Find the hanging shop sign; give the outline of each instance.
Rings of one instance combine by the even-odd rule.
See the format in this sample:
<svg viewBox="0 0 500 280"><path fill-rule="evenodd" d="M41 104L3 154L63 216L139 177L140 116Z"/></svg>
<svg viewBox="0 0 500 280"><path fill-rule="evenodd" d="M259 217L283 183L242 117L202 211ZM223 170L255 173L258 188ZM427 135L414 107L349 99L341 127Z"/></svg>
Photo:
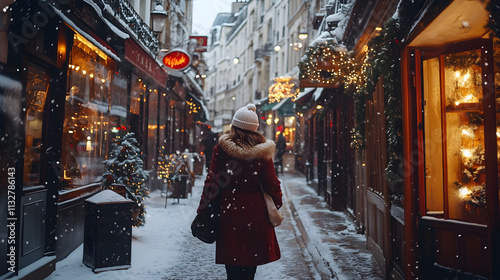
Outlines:
<svg viewBox="0 0 500 280"><path fill-rule="evenodd" d="M205 52L207 51L207 47L208 37L206 36L190 36L189 38L194 40L196 41L195 52Z"/></svg>
<svg viewBox="0 0 500 280"><path fill-rule="evenodd" d="M170 69L178 71L181 71L185 69L190 66L191 60L191 58L189 54L183 50L179 49L174 49L166 54L163 60L164 65Z"/></svg>

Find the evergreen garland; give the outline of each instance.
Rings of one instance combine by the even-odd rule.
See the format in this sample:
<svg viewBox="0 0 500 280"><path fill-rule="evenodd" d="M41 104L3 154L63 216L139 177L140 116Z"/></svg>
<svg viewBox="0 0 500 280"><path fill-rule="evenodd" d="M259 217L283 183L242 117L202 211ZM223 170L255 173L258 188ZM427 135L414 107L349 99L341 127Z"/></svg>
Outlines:
<svg viewBox="0 0 500 280"><path fill-rule="evenodd" d="M398 10L399 18L400 30L404 31L404 34L409 34L409 31L414 23L417 16L423 7L427 0L403 0L399 2ZM440 2L446 2L445 0Z"/></svg>
<svg viewBox="0 0 500 280"><path fill-rule="evenodd" d="M368 44L369 50L367 56L366 87L353 93L356 108L356 133L360 135L363 140L365 136L365 110L367 93L374 93L378 81L381 76L384 78L384 88L386 128L388 163L386 170L386 177L389 183L394 184L403 182L402 173L403 166L402 162L403 146L402 123L400 61L400 34L398 22L394 19L389 19L380 34L372 39ZM360 149L364 148L364 143L358 146Z"/></svg>
<svg viewBox="0 0 500 280"><path fill-rule="evenodd" d="M299 76L301 80L307 80L312 83L325 84L340 85L348 81L349 77L354 70L354 63L351 57L346 53L345 48L334 40L328 40L323 43L309 47L305 54L303 59L297 64L300 72Z"/></svg>
<svg viewBox="0 0 500 280"><path fill-rule="evenodd" d="M145 207L143 203L144 199L148 196L149 190L145 183L148 175L144 169L143 161L141 157L141 153L134 133L128 133L117 143L113 143L112 150L108 159L103 162L105 166L105 172L102 177L103 187L105 189L109 189L114 184L124 184L134 203L132 211L138 213L137 217L133 222L133 226L142 226L145 222Z"/></svg>

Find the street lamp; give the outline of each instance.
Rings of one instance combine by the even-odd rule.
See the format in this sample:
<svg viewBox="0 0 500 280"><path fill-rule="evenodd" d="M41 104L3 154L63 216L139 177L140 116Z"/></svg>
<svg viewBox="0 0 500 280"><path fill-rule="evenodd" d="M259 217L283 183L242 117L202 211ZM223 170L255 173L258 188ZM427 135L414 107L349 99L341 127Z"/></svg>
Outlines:
<svg viewBox="0 0 500 280"><path fill-rule="evenodd" d="M164 9L162 5L158 4L151 13L152 23L152 31L153 31L155 35L160 36L158 35L162 33L168 14Z"/></svg>
<svg viewBox="0 0 500 280"><path fill-rule="evenodd" d="M304 40L308 38L308 33L305 31L301 31L298 36L300 38L298 39Z"/></svg>

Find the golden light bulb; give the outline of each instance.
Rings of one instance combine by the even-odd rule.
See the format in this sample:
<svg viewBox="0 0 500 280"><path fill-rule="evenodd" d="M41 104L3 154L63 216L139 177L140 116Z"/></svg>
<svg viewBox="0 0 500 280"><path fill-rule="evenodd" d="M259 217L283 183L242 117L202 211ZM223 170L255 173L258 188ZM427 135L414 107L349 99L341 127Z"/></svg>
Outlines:
<svg viewBox="0 0 500 280"><path fill-rule="evenodd" d="M462 154L465 158L469 158L472 157L472 151L469 149L462 149L461 152L462 150Z"/></svg>
<svg viewBox="0 0 500 280"><path fill-rule="evenodd" d="M466 81L470 78L470 74L468 73L466 73L463 78L464 81Z"/></svg>
<svg viewBox="0 0 500 280"><path fill-rule="evenodd" d="M458 190L459 192L459 196L462 198L464 198L468 196L471 192L467 187L463 187Z"/></svg>

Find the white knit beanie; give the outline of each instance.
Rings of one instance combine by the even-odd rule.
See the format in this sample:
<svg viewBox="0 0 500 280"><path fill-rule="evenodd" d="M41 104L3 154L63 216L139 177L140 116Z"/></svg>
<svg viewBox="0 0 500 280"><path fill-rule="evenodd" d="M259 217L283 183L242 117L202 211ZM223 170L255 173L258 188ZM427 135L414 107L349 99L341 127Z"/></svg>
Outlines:
<svg viewBox="0 0 500 280"><path fill-rule="evenodd" d="M257 107L253 104L249 104L237 110L234 116L233 115L232 126L233 126L246 130L256 132L259 126L259 120L257 115L255 112Z"/></svg>

